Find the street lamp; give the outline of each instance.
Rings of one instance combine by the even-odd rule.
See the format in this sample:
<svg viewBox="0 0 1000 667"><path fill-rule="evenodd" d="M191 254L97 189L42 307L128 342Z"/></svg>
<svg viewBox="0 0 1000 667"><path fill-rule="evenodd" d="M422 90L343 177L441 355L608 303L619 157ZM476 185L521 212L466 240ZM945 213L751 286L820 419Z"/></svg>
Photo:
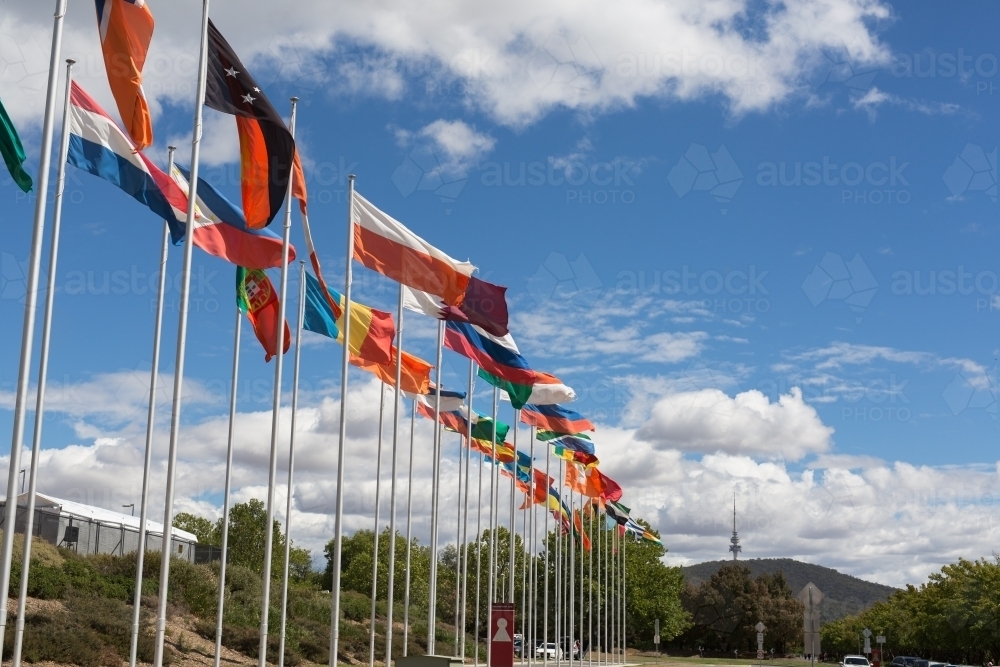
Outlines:
<svg viewBox="0 0 1000 667"><path fill-rule="evenodd" d="M24 493L24 489L25 477L26 469L22 468L20 471L21 483L21 491L22 495Z"/></svg>
<svg viewBox="0 0 1000 667"><path fill-rule="evenodd" d="M128 504L123 504L122 506L123 508L127 507L131 508L131 514L134 518L134 512L135 502Z"/></svg>

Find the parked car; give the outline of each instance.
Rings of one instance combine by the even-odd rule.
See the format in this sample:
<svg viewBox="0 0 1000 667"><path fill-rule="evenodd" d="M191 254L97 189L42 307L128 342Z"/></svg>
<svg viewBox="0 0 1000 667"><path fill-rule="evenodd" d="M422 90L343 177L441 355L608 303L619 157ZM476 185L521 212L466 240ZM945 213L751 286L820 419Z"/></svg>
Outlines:
<svg viewBox="0 0 1000 667"><path fill-rule="evenodd" d="M890 664L890 667L914 667L914 663L920 659L920 658L909 656L895 656Z"/></svg>
<svg viewBox="0 0 1000 667"><path fill-rule="evenodd" d="M535 654L536 658L544 659L546 657L550 660L563 659L564 653L557 645L556 643L542 643L536 649Z"/></svg>
<svg viewBox="0 0 1000 667"><path fill-rule="evenodd" d="M862 667L870 667L870 664L868 660L865 656L855 655L846 655L840 663L841 667L857 666Z"/></svg>

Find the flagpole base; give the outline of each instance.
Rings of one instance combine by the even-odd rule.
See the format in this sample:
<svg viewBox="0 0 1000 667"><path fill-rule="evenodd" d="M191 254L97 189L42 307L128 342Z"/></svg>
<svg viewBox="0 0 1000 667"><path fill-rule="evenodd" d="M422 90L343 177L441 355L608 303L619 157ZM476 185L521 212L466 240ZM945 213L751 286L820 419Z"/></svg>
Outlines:
<svg viewBox="0 0 1000 667"><path fill-rule="evenodd" d="M393 662L396 667L458 667L464 664L461 658L453 656L425 655L411 655L409 656L395 658Z"/></svg>

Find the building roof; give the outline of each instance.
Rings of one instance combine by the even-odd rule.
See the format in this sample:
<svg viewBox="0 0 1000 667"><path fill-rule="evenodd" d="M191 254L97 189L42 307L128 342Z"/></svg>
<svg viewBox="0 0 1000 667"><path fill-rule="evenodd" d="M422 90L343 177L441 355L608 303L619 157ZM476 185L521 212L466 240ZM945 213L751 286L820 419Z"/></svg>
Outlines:
<svg viewBox="0 0 1000 667"><path fill-rule="evenodd" d="M133 516L98 507L57 498L45 494L35 493L35 507L78 518L87 519L107 525L119 525L138 531L140 527L140 517ZM175 527L171 531L172 538L194 543L198 541L194 534L179 529ZM163 536L163 524L147 520L146 525L147 533ZM18 496L17 502L19 507L27 507L28 493L23 493Z"/></svg>

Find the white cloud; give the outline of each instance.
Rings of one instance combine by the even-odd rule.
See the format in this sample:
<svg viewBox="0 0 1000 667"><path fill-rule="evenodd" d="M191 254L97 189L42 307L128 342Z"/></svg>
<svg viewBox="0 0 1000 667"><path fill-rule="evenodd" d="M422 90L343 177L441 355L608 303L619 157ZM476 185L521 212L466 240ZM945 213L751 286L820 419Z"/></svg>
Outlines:
<svg viewBox="0 0 1000 667"><path fill-rule="evenodd" d="M668 394L653 404L649 419L636 431L636 438L649 442L659 448L710 454L720 452L749 456L759 456L798 460L811 453L825 452L829 447L833 429L824 425L814 409L803 401L801 389L793 388L789 394L780 396L777 402L771 403L765 395L755 390L739 393L734 398L715 388Z"/></svg>
<svg viewBox="0 0 1000 667"><path fill-rule="evenodd" d="M852 104L855 109L864 110L873 122L877 116L877 109L884 104L899 106L927 115L950 115L956 113L960 110L960 106L953 103L923 102L907 99L900 96L882 91L876 87L872 87L861 96L853 100Z"/></svg>
<svg viewBox="0 0 1000 667"><path fill-rule="evenodd" d="M887 62L889 54L869 24L892 15L887 5L877 0L801 0L763 5L753 10L730 0L684 0L666 5L652 0L632 0L612 6L592 0L572 3L558 0L541 3L521 0L493 8L438 2L416 5L388 0L373 4L341 6L337 12L316 12L311 6L265 2L215 7L212 19L265 86L276 78L293 82L308 96L323 90L341 96L345 85L398 100L404 91L436 96L441 90L458 91L468 105L482 110L502 124L518 126L533 122L555 109L566 108L590 115L633 105L644 97L689 100L720 94L734 114L765 110L799 93L820 48L851 44L852 61L869 66ZM0 24L6 80L17 90L5 90L5 99L16 122L38 120L52 24L50 10L44 3L24 3L7 8ZM159 115L161 102L187 102L193 93L200 2L180 0L153 8L158 24L147 66L145 86ZM92 10L71 4L67 17L65 55L78 59L81 82L111 109ZM749 34L744 27L748 20L760 28Z"/></svg>

